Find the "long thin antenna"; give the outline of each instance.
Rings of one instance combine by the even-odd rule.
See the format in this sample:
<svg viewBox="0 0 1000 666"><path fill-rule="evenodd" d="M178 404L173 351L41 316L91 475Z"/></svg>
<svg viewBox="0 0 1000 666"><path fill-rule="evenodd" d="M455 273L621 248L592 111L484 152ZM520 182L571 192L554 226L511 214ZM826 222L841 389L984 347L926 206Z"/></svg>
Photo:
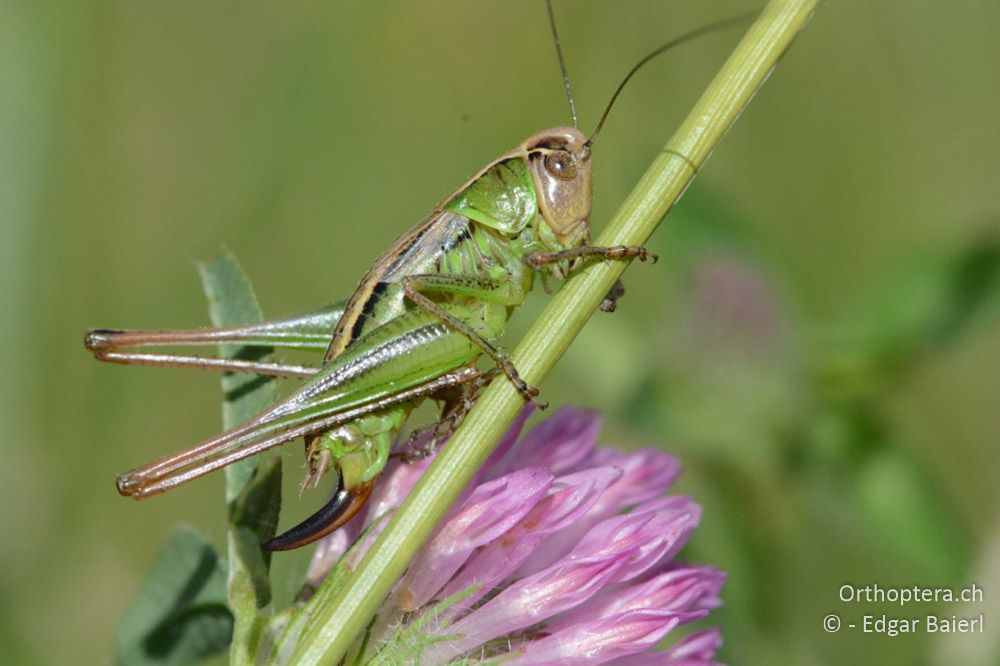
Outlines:
<svg viewBox="0 0 1000 666"><path fill-rule="evenodd" d="M613 105L627 83L638 70L652 59L671 49L696 38L707 34L747 24L757 17L759 10L755 10L751 12L708 23L672 39L643 57L626 75L612 96L593 132L584 145L585 149L589 150L603 126Z"/></svg>
<svg viewBox="0 0 1000 666"><path fill-rule="evenodd" d="M567 94L569 105L574 127L579 128L578 118L568 72L566 68L557 31L556 22L552 5L552 0L546 0L546 4L554 43L556 49L565 89Z"/></svg>

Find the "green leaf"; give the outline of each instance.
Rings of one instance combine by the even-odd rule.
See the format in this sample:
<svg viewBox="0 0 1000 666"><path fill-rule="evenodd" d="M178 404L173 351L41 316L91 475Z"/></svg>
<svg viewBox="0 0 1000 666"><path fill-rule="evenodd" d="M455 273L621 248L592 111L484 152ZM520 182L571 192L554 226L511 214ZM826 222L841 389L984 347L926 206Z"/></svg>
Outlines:
<svg viewBox="0 0 1000 666"><path fill-rule="evenodd" d="M228 250L224 250L213 262L198 265L212 322L216 326L231 326L262 321L263 316L252 287L237 260ZM244 374L227 373L222 380L222 387L225 398L223 409L223 426L229 428L257 414L273 404L278 396L273 378ZM257 460L253 458L229 465L226 469L227 483L227 501L232 502L251 478L257 466ZM242 347L231 345L220 345L220 351L226 357L258 360L270 353L269 349Z"/></svg>
<svg viewBox="0 0 1000 666"><path fill-rule="evenodd" d="M228 537L229 565L229 602L236 619L231 656L232 663L244 663L251 660L266 624L267 609L272 599L269 576L270 554L262 552L259 545L275 534L281 502L281 465L279 457L270 457L261 463L254 457L226 467L226 496L229 510L230 526ZM263 317L252 287L234 256L224 250L213 262L199 266L212 321L217 326L228 326L261 321ZM223 417L224 427L229 428L261 412L276 401L277 395L274 379L246 375L228 374L221 380L224 394ZM224 345L219 348L224 356L244 358L260 358L270 351Z"/></svg>
<svg viewBox="0 0 1000 666"><path fill-rule="evenodd" d="M127 609L116 635L116 663L132 665L155 664L188 664L224 650L229 644L233 627L233 617L226 604L226 582L225 573L218 554L199 533L188 527L180 527L164 547L136 596Z"/></svg>

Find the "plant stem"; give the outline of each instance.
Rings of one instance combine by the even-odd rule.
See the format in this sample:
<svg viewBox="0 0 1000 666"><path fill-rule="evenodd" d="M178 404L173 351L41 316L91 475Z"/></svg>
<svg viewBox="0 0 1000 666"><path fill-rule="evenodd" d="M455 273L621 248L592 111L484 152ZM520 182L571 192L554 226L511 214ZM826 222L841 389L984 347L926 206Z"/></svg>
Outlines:
<svg viewBox="0 0 1000 666"><path fill-rule="evenodd" d="M313 629L303 636L294 662L298 664L336 664L342 658L441 519L522 408L523 399L507 380L492 381L463 423L411 493L336 598L314 609ZM676 133L659 154L595 244L600 245L643 245L683 192L814 11L819 0L772 0L754 23ZM511 357L520 374L533 386L541 383L627 266L624 262L596 263L569 279L549 303Z"/></svg>

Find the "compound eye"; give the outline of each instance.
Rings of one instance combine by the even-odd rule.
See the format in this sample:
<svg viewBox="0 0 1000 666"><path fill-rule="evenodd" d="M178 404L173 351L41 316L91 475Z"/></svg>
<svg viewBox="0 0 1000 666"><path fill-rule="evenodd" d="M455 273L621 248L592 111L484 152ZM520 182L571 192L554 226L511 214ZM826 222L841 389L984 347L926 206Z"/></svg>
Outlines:
<svg viewBox="0 0 1000 666"><path fill-rule="evenodd" d="M577 170L575 161L570 153L566 151L554 151L546 156L544 162L547 171L553 176L561 180L571 180L576 177Z"/></svg>

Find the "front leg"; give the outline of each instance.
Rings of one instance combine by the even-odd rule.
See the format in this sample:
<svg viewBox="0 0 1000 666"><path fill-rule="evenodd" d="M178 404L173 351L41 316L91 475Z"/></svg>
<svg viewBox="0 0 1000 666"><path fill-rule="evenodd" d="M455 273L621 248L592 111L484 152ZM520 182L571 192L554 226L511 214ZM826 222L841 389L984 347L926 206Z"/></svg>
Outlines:
<svg viewBox="0 0 1000 666"><path fill-rule="evenodd" d="M658 260L658 256L647 251L643 246L614 246L610 247L590 246L585 246L548 253L535 253L527 255L524 260L532 269L537 270L545 266L569 260L570 264L569 272L575 270L581 265L577 260L595 259L603 261L618 260L628 258L637 258L641 261L651 260L655 264ZM600 309L605 312L615 312L618 300L625 294L625 287L619 279L606 294L600 305Z"/></svg>
<svg viewBox="0 0 1000 666"><path fill-rule="evenodd" d="M658 260L658 256L648 251L645 247L637 246L613 246L609 247L595 246L583 246L554 252L529 254L525 258L526 263L535 270L556 263L566 260L585 259L594 259L605 261L636 258L642 261L650 260L655 264Z"/></svg>
<svg viewBox="0 0 1000 666"><path fill-rule="evenodd" d="M450 328L466 337L483 350L497 365L527 401L532 401L539 393L538 389L527 384L521 377L507 355L478 333L466 322L450 313L439 304L427 297L425 293L453 294L462 295L496 303L507 303L509 299L510 285L503 281L480 276L468 275L420 274L405 277L402 282L405 294L415 305L437 317ZM538 403L541 410L548 406L543 403Z"/></svg>

